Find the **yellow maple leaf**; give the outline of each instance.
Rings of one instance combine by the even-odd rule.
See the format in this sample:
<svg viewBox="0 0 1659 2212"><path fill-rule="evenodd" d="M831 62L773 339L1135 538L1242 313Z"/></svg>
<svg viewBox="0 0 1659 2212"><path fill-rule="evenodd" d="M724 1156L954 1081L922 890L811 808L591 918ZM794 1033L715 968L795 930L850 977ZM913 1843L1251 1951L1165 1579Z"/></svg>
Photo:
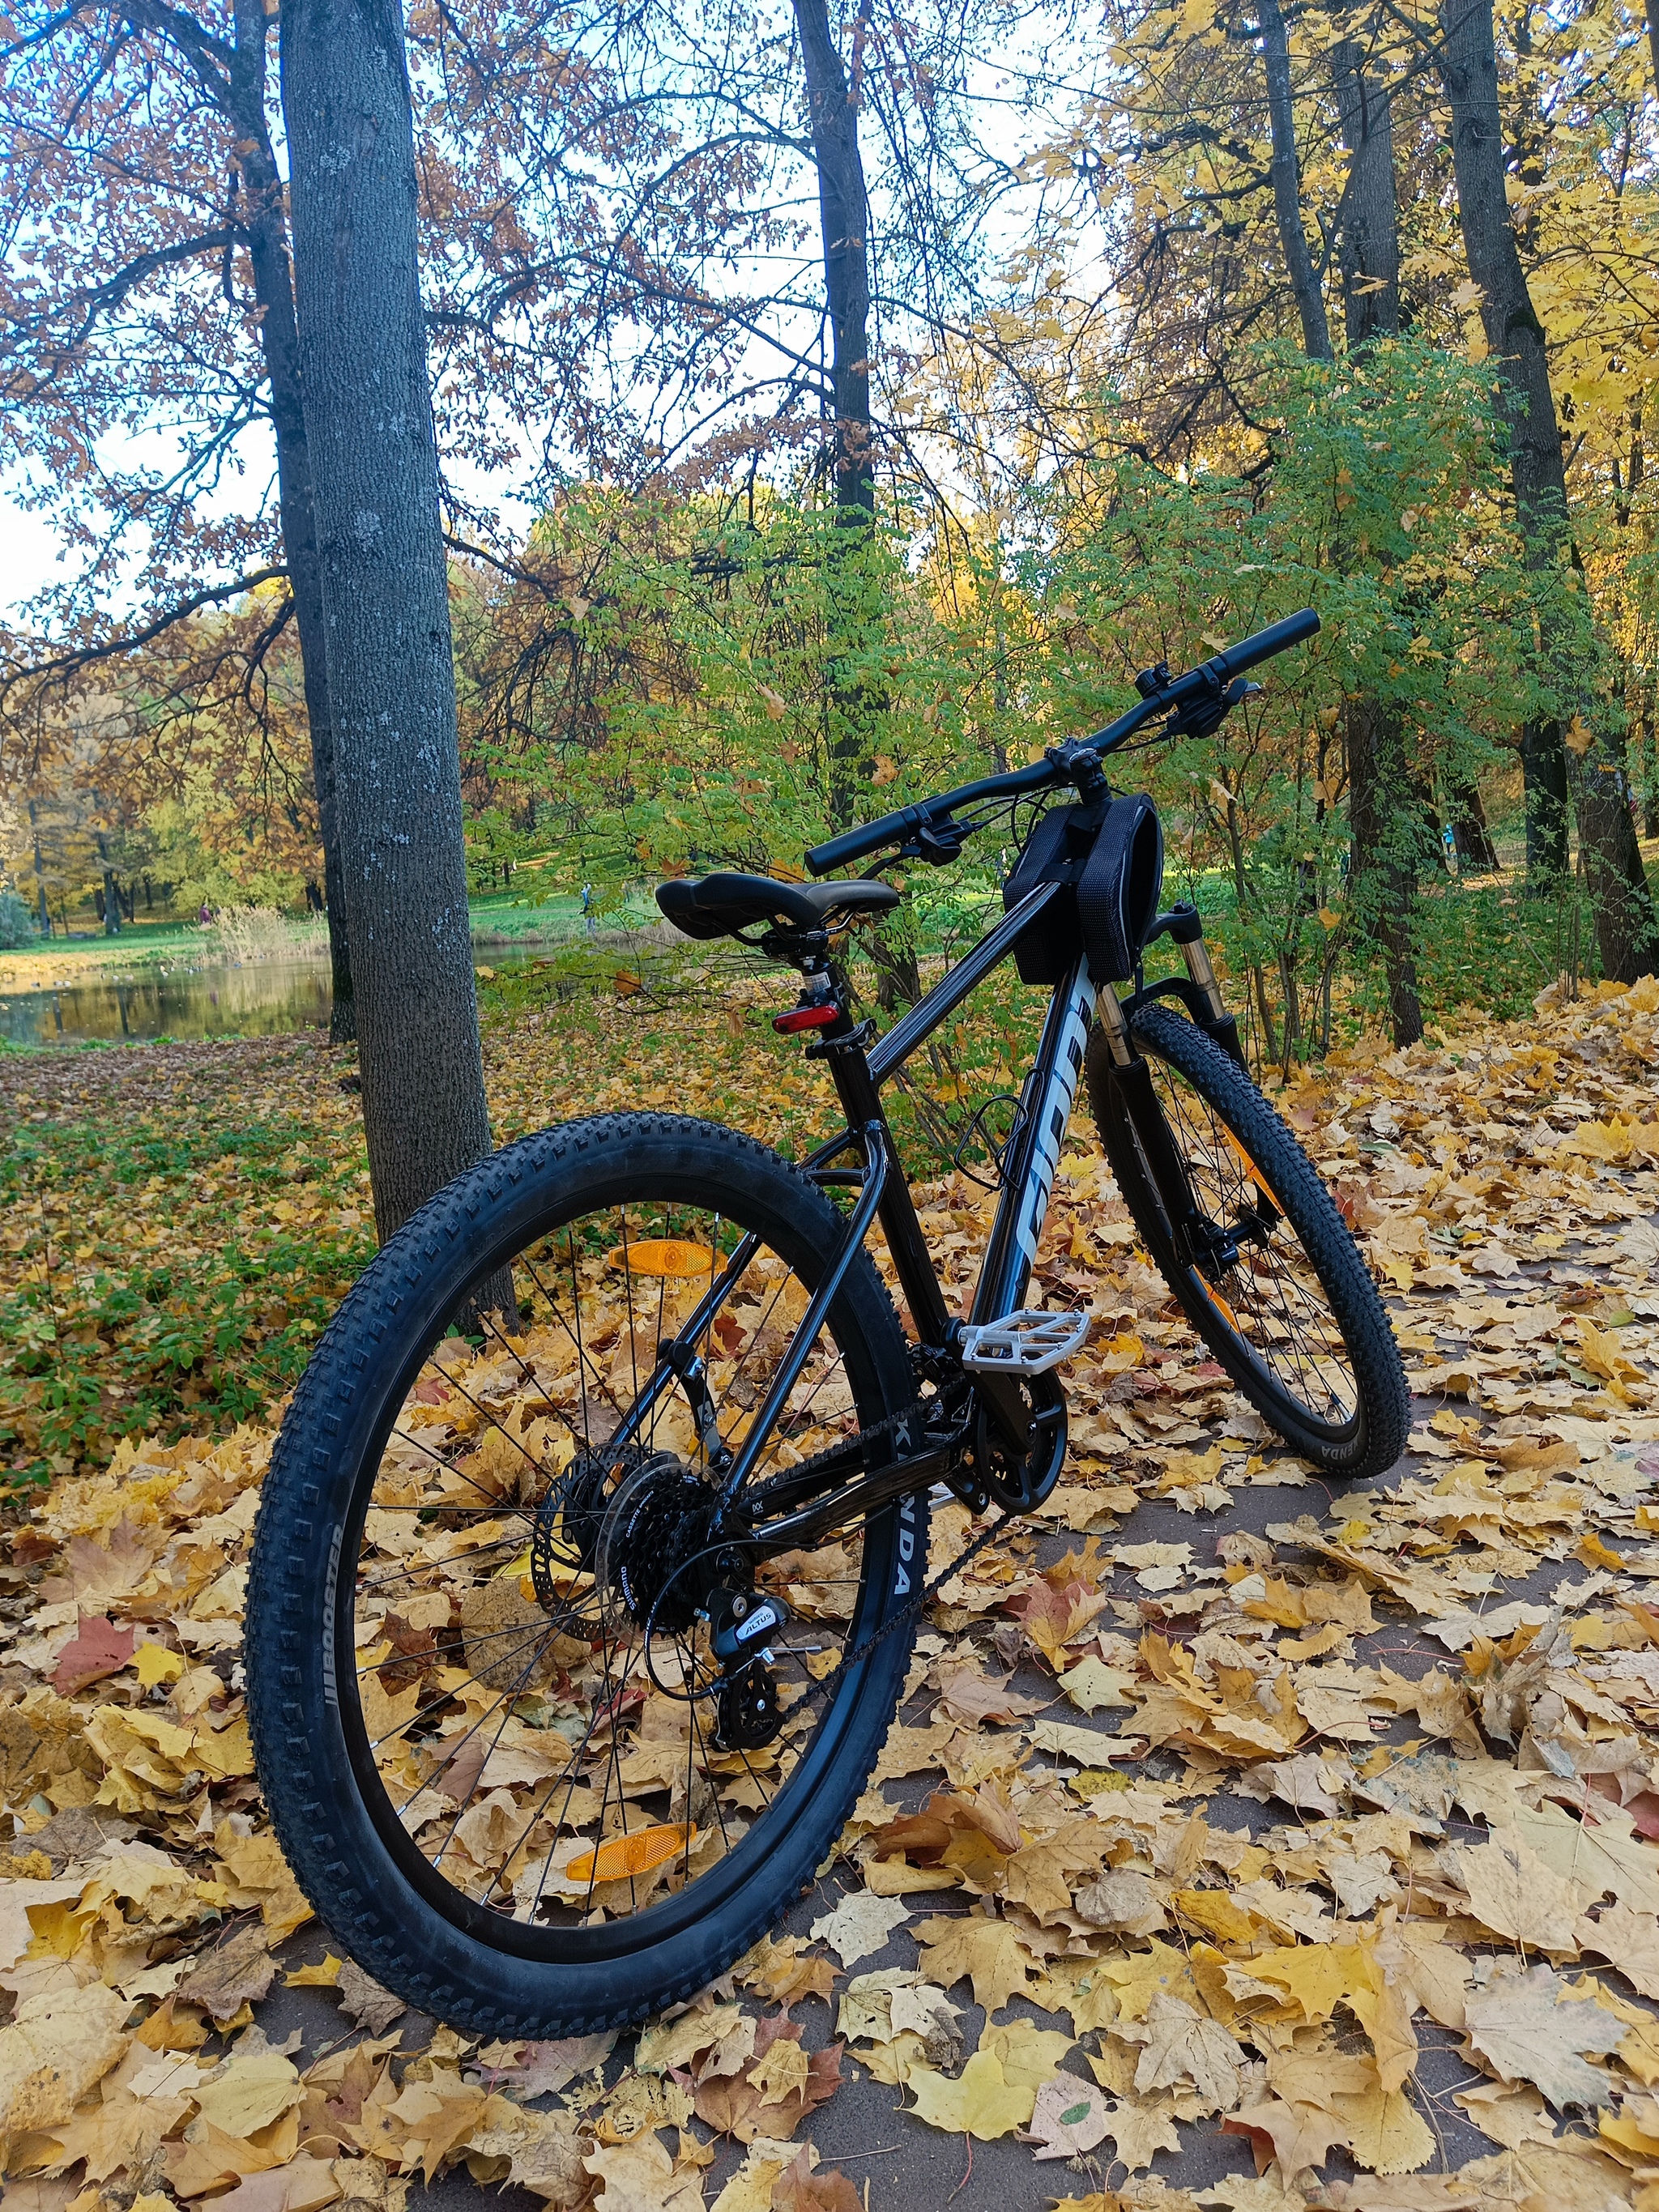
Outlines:
<svg viewBox="0 0 1659 2212"><path fill-rule="evenodd" d="M1014 1994L1024 1994L1034 1972L1035 1962L1012 1927L999 1920L971 1917L958 1918L939 1917L924 1921L914 1930L923 1948L920 1964L927 1978L947 1989L963 1978L971 1979L975 2000L990 2014L1004 2008Z"/></svg>
<svg viewBox="0 0 1659 2212"><path fill-rule="evenodd" d="M983 2048L971 2057L957 2081L928 2067L912 2067L907 2084L915 2097L915 2117L936 2128L955 2134L966 2132L984 2142L1007 2135L1030 2123L1035 2107L1036 2086L1010 2084L997 2058Z"/></svg>

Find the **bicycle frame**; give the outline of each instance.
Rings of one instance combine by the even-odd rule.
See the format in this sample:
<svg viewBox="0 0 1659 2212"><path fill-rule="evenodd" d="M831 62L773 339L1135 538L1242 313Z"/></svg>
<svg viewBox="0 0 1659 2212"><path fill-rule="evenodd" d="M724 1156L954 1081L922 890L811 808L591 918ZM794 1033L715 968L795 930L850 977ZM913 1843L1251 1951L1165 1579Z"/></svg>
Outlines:
<svg viewBox="0 0 1659 2212"><path fill-rule="evenodd" d="M737 1509L857 1254L878 1219L916 1332L918 1361L948 1373L957 1324L947 1309L882 1102L881 1089L1017 946L1063 887L1040 884L993 928L867 1053L867 1030L843 1014L809 1051L826 1061L846 1125L807 1159L804 1172L822 1185L849 1184L859 1190L841 1246L780 1360L764 1401L735 1452L720 1439L696 1345L759 1243L744 1237L672 1340L667 1342L612 1446L636 1436L659 1396L678 1379L690 1401L726 1511ZM1120 1000L1109 987L1096 989L1082 956L1053 994L1003 1162L1002 1187L968 1319L991 1322L1018 1310L1034 1267L1093 1021L1099 1019L1155 1178L1176 1224L1196 1214L1184 1170L1129 1035L1127 1017L1142 1000L1177 989L1206 1026L1221 1027L1222 1003L1200 936L1182 945L1189 976ZM805 1486L792 1482L787 1470L764 1485L770 1514L745 1540L771 1551L811 1542L891 1497L918 1489L960 1464L960 1437L919 1440L901 1431L901 1454L878 1469L863 1466L862 1438L856 1437ZM972 1378L977 1398L1006 1437L1024 1449L1031 1410L1010 1379L976 1370ZM860 1165L836 1165L856 1147Z"/></svg>

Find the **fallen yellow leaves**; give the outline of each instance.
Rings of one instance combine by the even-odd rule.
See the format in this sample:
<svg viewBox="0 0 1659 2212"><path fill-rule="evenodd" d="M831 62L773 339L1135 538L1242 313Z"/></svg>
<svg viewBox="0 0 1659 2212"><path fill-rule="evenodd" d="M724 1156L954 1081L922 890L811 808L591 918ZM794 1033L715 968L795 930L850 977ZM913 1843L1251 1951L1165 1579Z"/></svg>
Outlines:
<svg viewBox="0 0 1659 2212"><path fill-rule="evenodd" d="M15 2005L0 2035L0 2095L14 2185L108 2191L132 2211L317 2212L338 2201L399 2212L409 2185L448 2175L526 2189L557 2212L856 2212L862 2194L800 2140L854 2073L893 2124L1085 2161L1072 2212L1650 2212L1659 2121L1659 1610L1650 1601L1659 1455L1651 1087L1658 1007L1626 993L1561 1011L1553 1042L1492 1032L1450 1054L1356 1054L1285 1099L1388 1278L1423 1407L1407 1462L1370 1492L1325 1499L1253 1425L1166 1304L1098 1159L1067 1152L1038 1282L1051 1302L1095 1302L1100 1328L1075 1365L1073 1459L1041 1534L1000 1538L950 1583L919 1647L907 1704L843 1835L832 1887L793 1935L762 1942L717 1989L629 2039L475 2046L441 2027L417 2052L392 2048L400 2005L335 1953L282 1977L353 2039L314 2057L264 2040L277 1948L308 1913L261 1818L235 1672L246 1549L269 1436L123 1445L107 1468L58 1482L12 1539L0 1760L11 1834L0 1839L0 1978ZM476 1534L434 1529L428 1583L374 1629L379 1725L404 1743L422 1673L465 1700L457 1650L524 1614L523 1559L470 1566ZM483 1853L515 1847L514 1810L568 1760L516 1717L503 1730L468 1834ZM465 1480L505 1496L520 1456L434 1395L407 1441L464 1435ZM772 1564L799 1619L843 1620L848 1553L833 1544ZM622 1740L618 1766L641 1796L684 1771L684 1739L655 1711ZM1189 2191L1169 2166L1218 2126L1254 2173ZM710 1816L682 1801L629 1834L631 1853L671 1860ZM1455 2107L1419 2086L1424 2020L1461 2040ZM967 1255L981 1198L946 1176L927 1200ZM562 1863L566 1881L616 1878L614 1843L592 1829ZM1498 2152L1444 2173L1438 2132L1462 2113ZM632 1273L696 1285L707 1260L633 1246ZM939 1510L930 1571L959 1551L974 1524L958 1504Z"/></svg>

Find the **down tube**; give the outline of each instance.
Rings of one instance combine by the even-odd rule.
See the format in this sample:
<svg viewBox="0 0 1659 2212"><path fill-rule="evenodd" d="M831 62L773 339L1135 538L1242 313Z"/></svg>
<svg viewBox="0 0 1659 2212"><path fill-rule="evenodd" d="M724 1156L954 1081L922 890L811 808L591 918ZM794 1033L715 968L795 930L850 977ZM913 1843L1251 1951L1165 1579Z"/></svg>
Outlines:
<svg viewBox="0 0 1659 2212"><path fill-rule="evenodd" d="M1085 1055L1097 996L1085 958L1080 960L1067 983L1056 988L1047 1016L1027 1096L1035 1104L1024 1126L994 1226L972 1316L975 1323L998 1320L1019 1308L1036 1258L1061 1150Z"/></svg>

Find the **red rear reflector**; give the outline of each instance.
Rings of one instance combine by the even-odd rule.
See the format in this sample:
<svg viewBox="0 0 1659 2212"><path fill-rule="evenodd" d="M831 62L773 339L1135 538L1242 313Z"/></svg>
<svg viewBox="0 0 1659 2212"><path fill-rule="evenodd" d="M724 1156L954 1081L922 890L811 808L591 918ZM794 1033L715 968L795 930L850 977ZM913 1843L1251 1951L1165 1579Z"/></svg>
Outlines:
<svg viewBox="0 0 1659 2212"><path fill-rule="evenodd" d="M832 1001L799 1006L773 1019L775 1031L786 1034L824 1028L834 1023L839 1017L839 1007Z"/></svg>

